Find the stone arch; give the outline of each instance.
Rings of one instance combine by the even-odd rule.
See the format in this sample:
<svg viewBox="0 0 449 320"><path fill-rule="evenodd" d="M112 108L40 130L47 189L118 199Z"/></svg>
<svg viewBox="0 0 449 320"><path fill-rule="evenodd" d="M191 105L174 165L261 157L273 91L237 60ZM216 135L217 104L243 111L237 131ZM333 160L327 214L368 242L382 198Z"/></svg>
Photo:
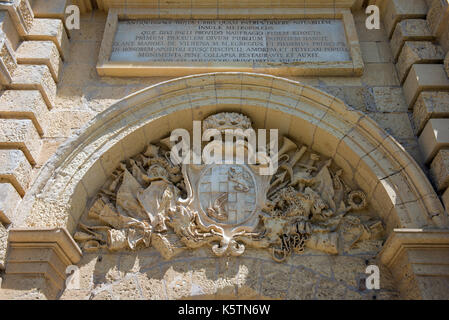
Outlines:
<svg viewBox="0 0 449 320"><path fill-rule="evenodd" d="M179 127L191 128L193 120L200 120L210 114L226 110L243 112L252 118L256 127L279 128L282 133L297 139L323 155L334 158L335 163L343 169L346 180L354 183L367 193L368 199L384 221L389 232L395 228L435 228L447 226L446 214L429 181L413 159L394 138L383 130L367 116L355 110L351 110L339 99L314 88L291 80L267 75L248 73L211 73L180 78L160 83L140 91L121 100L93 119L74 137L67 141L45 165L19 208L24 216L18 227L37 228L65 228L72 234L90 196L94 196L120 161L140 152L146 143L165 136L172 130Z"/></svg>
<svg viewBox="0 0 449 320"><path fill-rule="evenodd" d="M447 245L447 214L426 176L413 159L398 142L363 113L350 109L339 99L314 88L295 81L268 75L249 73L211 73L185 77L163 82L140 91L121 100L94 118L72 138L65 142L41 170L32 187L25 196L19 208L22 219L9 234L9 258L6 270L6 274L29 274L33 267L22 268L30 259L21 259L32 253L41 259L41 249L50 249L60 262L56 273L53 265L44 271L44 277L51 280L58 293L64 286L66 266L96 259L87 254L83 258L79 248L72 238L80 218L90 201L121 161L142 152L147 143L164 138L173 129L182 127L188 129L192 127L192 120L201 120L210 115L222 111L233 111L245 114L253 120L255 128L280 128L280 133L309 146L313 150L325 156L333 158L335 164L343 169L343 179L365 191L369 202L386 225L388 238L379 256L382 263L388 267L399 284L398 288L405 297L422 297L420 285L429 286L428 274L439 274L439 269L415 272L407 250L420 254L430 248L438 249ZM307 255L300 260L307 264L311 256ZM366 263L360 260L358 273ZM30 273L42 276L42 269Z"/></svg>

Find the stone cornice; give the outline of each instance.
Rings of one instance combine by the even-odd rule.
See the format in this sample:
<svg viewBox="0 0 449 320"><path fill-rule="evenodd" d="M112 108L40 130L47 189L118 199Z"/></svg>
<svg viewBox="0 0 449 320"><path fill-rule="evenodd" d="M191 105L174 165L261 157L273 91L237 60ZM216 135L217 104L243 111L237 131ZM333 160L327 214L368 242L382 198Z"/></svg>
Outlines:
<svg viewBox="0 0 449 320"><path fill-rule="evenodd" d="M449 248L449 229L395 229L393 231L385 243L382 250L379 254L382 263L390 267L395 264L396 259L400 254L408 249L435 248Z"/></svg>
<svg viewBox="0 0 449 320"><path fill-rule="evenodd" d="M295 0L274 2L270 0L246 0L242 1L230 0L219 0L218 2L215 0L175 0L173 1L163 0L95 0L99 9L107 11L111 8L141 8L164 9L182 8L199 9L228 9L251 8L296 8L300 7L305 8L351 8L355 1L356 0L305 0L304 4L298 5L298 1L293 1ZM77 2L85 3L87 0L77 0Z"/></svg>
<svg viewBox="0 0 449 320"><path fill-rule="evenodd" d="M42 277L48 280L52 288L58 291L63 288L66 278L66 268L70 265L75 265L81 260L82 252L65 228L55 228L53 229L12 229L9 233L9 247L6 268L6 275L20 275L26 277Z"/></svg>
<svg viewBox="0 0 449 320"><path fill-rule="evenodd" d="M71 263L75 264L80 261L82 254L81 250L66 229L62 228L56 228L52 229L12 229L9 233L9 242L11 245L22 244L33 244L54 243L58 245Z"/></svg>

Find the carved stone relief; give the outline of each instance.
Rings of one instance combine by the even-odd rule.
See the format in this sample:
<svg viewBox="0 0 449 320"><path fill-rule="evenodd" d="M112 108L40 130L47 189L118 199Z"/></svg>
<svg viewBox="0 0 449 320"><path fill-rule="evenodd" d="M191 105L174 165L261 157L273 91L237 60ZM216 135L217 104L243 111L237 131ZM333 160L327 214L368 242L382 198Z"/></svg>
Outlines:
<svg viewBox="0 0 449 320"><path fill-rule="evenodd" d="M170 146L166 139L149 145L144 152L121 163L94 200L88 211L82 218L74 237L85 251L95 251L104 248L112 251L137 249L151 246L158 250L164 258L169 259L183 250L209 246L215 255L242 255L247 247L269 250L274 260L280 262L285 261L292 252L301 253L308 248L332 254L348 251L367 241L381 241L384 235L383 223L369 212L366 196L361 190L352 190L342 179L342 170L335 167L331 159L325 159L303 145L298 145L288 138L283 136L283 144L278 154L279 164L277 172L271 176L259 175L259 164L248 164L242 161L231 164L190 164L174 165L170 158ZM228 129L251 129L251 120L242 114L232 113L220 113L209 117L203 121L203 129L216 129L222 133Z"/></svg>

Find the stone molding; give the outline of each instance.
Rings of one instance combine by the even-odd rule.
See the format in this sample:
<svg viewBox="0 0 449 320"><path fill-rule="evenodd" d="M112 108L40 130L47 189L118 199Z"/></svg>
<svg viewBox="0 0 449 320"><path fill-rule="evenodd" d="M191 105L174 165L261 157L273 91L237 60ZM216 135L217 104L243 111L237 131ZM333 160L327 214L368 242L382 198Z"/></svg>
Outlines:
<svg viewBox="0 0 449 320"><path fill-rule="evenodd" d="M446 299L449 293L449 288L447 285L447 279L449 275L449 267L447 263L449 255L449 229L395 229L385 243L382 250L379 254L381 262L387 266L392 272L398 283L398 289L402 292L403 298L412 299ZM438 288L423 288L431 286L432 282L440 282L445 283Z"/></svg>
<svg viewBox="0 0 449 320"><path fill-rule="evenodd" d="M62 228L56 228L54 229L13 229L9 231L9 247L6 268L6 275L20 275L26 277L42 277L49 280L52 287L58 290L62 289L65 283L67 266L76 264L80 261L82 254L77 244L66 230Z"/></svg>

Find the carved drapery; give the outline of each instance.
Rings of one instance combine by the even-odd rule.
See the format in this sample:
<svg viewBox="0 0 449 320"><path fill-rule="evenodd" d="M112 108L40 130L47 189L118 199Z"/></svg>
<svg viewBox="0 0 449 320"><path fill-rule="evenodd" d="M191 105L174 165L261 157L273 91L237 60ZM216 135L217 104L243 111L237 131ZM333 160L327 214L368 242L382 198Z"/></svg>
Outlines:
<svg viewBox="0 0 449 320"><path fill-rule="evenodd" d="M342 180L342 170L335 167L331 159L326 159L310 150L307 146L298 144L285 136L278 154L279 167L273 176L264 176L259 173L261 163L253 164L190 164L174 165L170 158L170 144L167 138L149 145L145 151L121 163L97 196L79 224L75 237L85 251L94 251L104 247L112 251L123 250L133 250L153 246L168 260L182 250L210 246L214 255L242 255L247 247L270 250L273 259L279 262L285 261L292 252L301 253L308 248L334 254L350 250L367 242L381 242L384 234L382 222L370 213L364 192L352 189ZM203 121L203 129L216 129L223 134L226 129L251 129L251 120L242 114L232 113L221 113L209 117Z"/></svg>

